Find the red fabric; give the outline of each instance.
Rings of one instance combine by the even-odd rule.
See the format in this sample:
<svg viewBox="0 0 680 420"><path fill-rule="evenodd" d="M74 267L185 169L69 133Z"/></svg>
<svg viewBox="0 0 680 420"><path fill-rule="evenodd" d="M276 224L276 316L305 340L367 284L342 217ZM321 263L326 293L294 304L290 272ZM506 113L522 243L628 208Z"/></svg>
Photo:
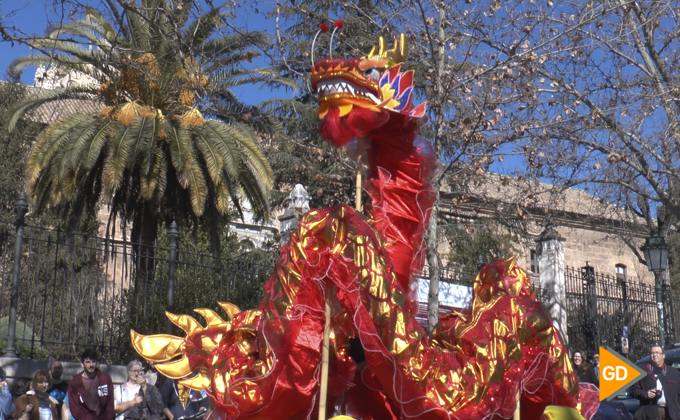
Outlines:
<svg viewBox="0 0 680 420"><path fill-rule="evenodd" d="M429 140L417 137L419 127L417 121L405 115L385 110L378 112L356 107L346 117L339 117L338 108L331 108L320 126L320 132L328 141L337 146L343 146L355 139L360 139L368 161L368 172L363 186L371 197L373 225L380 233L386 244L385 248L391 259L400 284L412 297L416 286L412 273L418 273L423 268L425 247L423 238L429 219L432 206L438 193L429 183L437 161Z"/></svg>
<svg viewBox="0 0 680 420"><path fill-rule="evenodd" d="M374 112L356 106L346 117L339 117L339 111L331 107L319 130L331 143L341 147L359 138L369 167L365 187L371 196L370 225L350 207L341 205L308 213L284 247L259 308L260 314L253 322L245 312L237 315L209 360L192 354L191 348L200 348L204 335L196 334L185 352L193 369L205 367L214 374L231 371L225 400L213 399L224 419L306 419L314 414L318 394L326 289L332 287L332 357L330 363L329 396L331 404L342 404L349 412L366 419L480 419L490 416L513 417L517 392L522 391L522 420L537 420L548 404L575 407L580 397L566 389L559 378L576 378L554 354L565 354L545 308L536 301L523 274L516 267L507 272L506 260L487 266L475 282L475 312L445 318L431 343L415 320L416 302L404 298L414 286L413 272L422 269L423 235L436 194L429 181L437 159L428 141L417 137L418 125L413 119L391 111ZM346 352L351 337L360 337L367 364L358 370ZM597 405L588 389L581 389L582 411L589 419ZM485 356L476 351L480 347L502 349L502 343L517 345L519 353L510 356L503 350ZM352 250L361 248L371 263L360 265ZM455 404L438 397L455 395ZM273 364L261 375L263 362ZM495 369L499 375L481 375Z"/></svg>

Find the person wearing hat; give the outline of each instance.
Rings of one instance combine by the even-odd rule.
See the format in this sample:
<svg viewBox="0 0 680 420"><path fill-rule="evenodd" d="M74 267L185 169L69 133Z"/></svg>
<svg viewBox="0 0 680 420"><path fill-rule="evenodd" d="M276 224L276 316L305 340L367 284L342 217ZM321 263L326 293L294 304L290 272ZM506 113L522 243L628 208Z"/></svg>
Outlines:
<svg viewBox="0 0 680 420"><path fill-rule="evenodd" d="M6 381L6 374L4 369L0 368L0 420L10 419L15 410L15 406L13 402L12 396L9 390L9 387Z"/></svg>

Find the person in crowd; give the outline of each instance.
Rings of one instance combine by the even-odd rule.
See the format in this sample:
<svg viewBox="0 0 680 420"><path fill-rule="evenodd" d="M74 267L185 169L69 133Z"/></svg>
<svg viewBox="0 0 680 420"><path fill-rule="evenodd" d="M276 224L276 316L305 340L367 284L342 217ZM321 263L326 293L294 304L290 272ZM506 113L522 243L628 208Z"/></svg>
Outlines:
<svg viewBox="0 0 680 420"><path fill-rule="evenodd" d="M114 392L115 411L117 415L116 420L143 420L159 419L163 417L163 401L159 390L153 386L148 384L145 372L143 368L143 364L137 360L133 360L127 366L127 371L128 379L126 383L116 386Z"/></svg>
<svg viewBox="0 0 680 420"><path fill-rule="evenodd" d="M633 417L637 420L680 420L680 400L679 396L680 388L680 373L674 368L665 364L665 353L663 348L657 344L650 348L651 362L644 367L648 374L631 386L630 391L631 396L639 400L641 404Z"/></svg>
<svg viewBox="0 0 680 420"><path fill-rule="evenodd" d="M0 366L0 420L5 420L11 418L15 410L15 406L13 400L12 395L9 390L9 387L6 381L6 374L4 370Z"/></svg>
<svg viewBox="0 0 680 420"><path fill-rule="evenodd" d="M54 398L57 402L57 413L61 413L64 399L68 389L68 382L61 379L63 372L63 366L60 361L54 360L49 364L49 372L52 379L51 384L48 390L48 394Z"/></svg>
<svg viewBox="0 0 680 420"><path fill-rule="evenodd" d="M592 359L592 365L593 369L599 383L600 377L600 372L599 359L599 355L597 352L593 354Z"/></svg>
<svg viewBox="0 0 680 420"><path fill-rule="evenodd" d="M27 391L31 389L32 378L21 377L15 380L12 386L11 393L14 399L15 400L21 396L25 395Z"/></svg>
<svg viewBox="0 0 680 420"><path fill-rule="evenodd" d="M64 399L61 410L61 420L75 420L71 414L70 412L68 400L68 394L67 394Z"/></svg>
<svg viewBox="0 0 680 420"><path fill-rule="evenodd" d="M18 397L15 402L14 420L58 420L56 409L56 400L50 397L47 391L51 383L51 378L49 372L42 370L38 370L34 375L30 390L23 396Z"/></svg>
<svg viewBox="0 0 680 420"><path fill-rule="evenodd" d="M579 379L579 382L584 383L591 383L598 387L599 387L599 381L592 367L586 360L586 353L582 351L575 351L573 354L572 359L574 370Z"/></svg>
<svg viewBox="0 0 680 420"><path fill-rule="evenodd" d="M209 399L205 391L195 391L178 384L176 380L166 378L161 392L163 400L164 408L163 412L169 420L175 420L184 417L194 417L207 412L209 407ZM186 401L186 405L182 405L182 401Z"/></svg>
<svg viewBox="0 0 680 420"><path fill-rule="evenodd" d="M86 349L81 355L80 359L83 371L75 375L68 385L68 391L69 409L73 417L77 420L113 420L115 416L114 389L111 377L97 368L97 352L93 349Z"/></svg>

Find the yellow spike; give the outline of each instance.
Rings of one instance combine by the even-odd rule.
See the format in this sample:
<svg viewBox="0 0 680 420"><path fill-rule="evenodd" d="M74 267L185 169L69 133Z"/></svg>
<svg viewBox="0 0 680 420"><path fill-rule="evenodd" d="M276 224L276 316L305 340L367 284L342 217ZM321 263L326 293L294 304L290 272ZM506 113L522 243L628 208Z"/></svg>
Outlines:
<svg viewBox="0 0 680 420"><path fill-rule="evenodd" d="M369 53L365 58L369 58L375 55L376 46L373 46Z"/></svg>
<svg viewBox="0 0 680 420"><path fill-rule="evenodd" d="M131 330L131 340L134 348L143 358L156 362L163 362L174 358L182 353L184 340L178 337L166 334L146 336L138 334L133 330Z"/></svg>
<svg viewBox="0 0 680 420"><path fill-rule="evenodd" d="M395 40L394 44L394 48L384 53L384 56L391 58L394 62L396 64L405 62L408 56L408 40L403 32L400 36L399 41Z"/></svg>
<svg viewBox="0 0 680 420"><path fill-rule="evenodd" d="M202 325L192 317L187 315L176 315L166 311L165 314L169 318L171 322L184 331L188 336L196 332L204 331Z"/></svg>
<svg viewBox="0 0 680 420"><path fill-rule="evenodd" d="M394 41L394 47L388 51L387 49L384 38L380 36L378 46L373 46L368 55L361 58L368 59L375 56L386 58L391 58L395 64L402 63L406 61L408 54L408 42L406 36L402 33L399 39ZM377 47L377 53L375 52Z"/></svg>
<svg viewBox="0 0 680 420"><path fill-rule="evenodd" d="M158 372L167 377L173 379L180 379L184 378L192 373L190 366L189 361L184 355L180 359L173 361L165 363L155 365Z"/></svg>
<svg viewBox="0 0 680 420"><path fill-rule="evenodd" d="M385 55L385 42L383 37L379 37L379 50L378 54L380 57L384 57Z"/></svg>
<svg viewBox="0 0 680 420"><path fill-rule="evenodd" d="M202 390L211 388L211 381L208 370L204 369L200 369L197 375L190 378L186 378L177 382L191 389L200 391Z"/></svg>
<svg viewBox="0 0 680 420"><path fill-rule="evenodd" d="M353 108L353 105L351 104L344 104L346 105L341 105L338 107L340 112L338 117L342 117L350 113Z"/></svg>
<svg viewBox="0 0 680 420"><path fill-rule="evenodd" d="M217 302L220 307L226 312L230 319L231 320L237 314L241 312L242 312L237 306L231 303L225 302Z"/></svg>
<svg viewBox="0 0 680 420"><path fill-rule="evenodd" d="M206 308L198 308L193 310L200 314L207 322L207 326L209 327L221 325L226 323L218 314L211 310Z"/></svg>
<svg viewBox="0 0 680 420"><path fill-rule="evenodd" d="M511 272L515 265L517 257L517 255L512 255L512 256L504 260L505 269L505 273L503 274L507 275Z"/></svg>

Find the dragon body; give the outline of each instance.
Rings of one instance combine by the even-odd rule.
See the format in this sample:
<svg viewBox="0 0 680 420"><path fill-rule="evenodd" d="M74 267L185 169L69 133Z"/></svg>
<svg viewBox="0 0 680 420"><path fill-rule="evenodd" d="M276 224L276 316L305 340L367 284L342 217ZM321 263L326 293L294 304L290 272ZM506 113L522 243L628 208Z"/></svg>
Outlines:
<svg viewBox="0 0 680 420"><path fill-rule="evenodd" d="M205 326L189 316L168 314L169 319L186 333L186 338L169 335L142 336L132 331L133 346L145 358L155 362L160 372L188 387L207 390L221 419L307 419L315 416L319 384L325 301L331 305L331 352L329 386L330 412L339 412L363 419L471 419L511 418L520 395L523 419L538 419L547 405L578 406L587 419L597 406L597 395L579 384L547 311L536 301L525 273L510 258L485 267L475 279L473 305L464 313L444 316L430 339L415 320L416 304L408 297L414 283L412 273L422 268L422 237L436 193L428 182L436 161L430 143L418 136L418 119L424 115L425 105L412 106L413 72L400 72L408 50L403 36L389 51L382 42L366 57L351 60L323 58L312 69L312 84L319 96L320 132L335 146L356 145L357 154L364 156L367 168L364 188L372 200L363 214L345 205L307 212L283 249L258 309L243 311L228 303L220 304L229 316L226 321L209 309L196 310L207 322Z"/></svg>

